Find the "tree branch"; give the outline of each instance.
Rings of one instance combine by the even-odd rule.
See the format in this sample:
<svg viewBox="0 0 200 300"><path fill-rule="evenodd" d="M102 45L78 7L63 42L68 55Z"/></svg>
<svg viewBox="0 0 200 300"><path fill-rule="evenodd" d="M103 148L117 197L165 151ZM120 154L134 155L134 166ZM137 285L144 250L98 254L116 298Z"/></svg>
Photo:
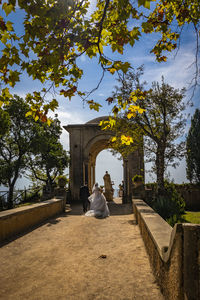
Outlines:
<svg viewBox="0 0 200 300"><path fill-rule="evenodd" d="M104 9L102 18L99 24L99 32L97 46L98 46L99 54L102 55L101 51L99 46L101 37L101 33L103 29L103 23L106 16L106 14L110 0L106 0L106 3Z"/></svg>

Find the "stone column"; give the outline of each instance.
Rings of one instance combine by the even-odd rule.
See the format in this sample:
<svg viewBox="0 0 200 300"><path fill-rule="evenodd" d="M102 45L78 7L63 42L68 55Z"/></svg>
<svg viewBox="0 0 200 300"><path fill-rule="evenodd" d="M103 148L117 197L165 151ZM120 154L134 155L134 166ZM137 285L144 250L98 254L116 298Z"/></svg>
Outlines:
<svg viewBox="0 0 200 300"><path fill-rule="evenodd" d="M89 183L88 172L88 162L84 162L83 171L83 184L87 184L86 183L88 184Z"/></svg>
<svg viewBox="0 0 200 300"><path fill-rule="evenodd" d="M126 159L125 158L123 164L124 180L124 188L122 200L123 203L127 203L128 189L127 182L128 184L127 180L128 182L128 160Z"/></svg>
<svg viewBox="0 0 200 300"><path fill-rule="evenodd" d="M93 186L96 182L95 173L95 168L96 166L94 162L93 165Z"/></svg>

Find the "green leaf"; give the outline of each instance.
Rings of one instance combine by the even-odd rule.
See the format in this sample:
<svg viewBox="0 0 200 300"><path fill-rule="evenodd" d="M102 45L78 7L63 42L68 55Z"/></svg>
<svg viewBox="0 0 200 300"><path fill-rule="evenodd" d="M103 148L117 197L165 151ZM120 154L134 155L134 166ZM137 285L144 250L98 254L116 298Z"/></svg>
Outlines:
<svg viewBox="0 0 200 300"><path fill-rule="evenodd" d="M4 88L3 90L2 88L2 95L3 97L12 99L12 93L11 95L8 88Z"/></svg>
<svg viewBox="0 0 200 300"><path fill-rule="evenodd" d="M7 17L11 12L12 11L14 10L14 6L11 4L4 3L2 6L2 7L6 14Z"/></svg>
<svg viewBox="0 0 200 300"><path fill-rule="evenodd" d="M121 65L121 70L122 68L123 73L127 73L127 72L130 67L130 63L126 62Z"/></svg>
<svg viewBox="0 0 200 300"><path fill-rule="evenodd" d="M152 1L156 1L154 0L138 0L138 6L143 6L148 9L150 9L150 2Z"/></svg>
<svg viewBox="0 0 200 300"><path fill-rule="evenodd" d="M55 99L54 99L50 102L49 106L52 111L54 111L58 106L58 101Z"/></svg>
<svg viewBox="0 0 200 300"><path fill-rule="evenodd" d="M12 31L13 29L13 25L12 27L13 23L11 21L7 21L6 26L8 31Z"/></svg>
<svg viewBox="0 0 200 300"><path fill-rule="evenodd" d="M10 39L10 36L8 32L5 32L2 34L1 41L3 44L6 44L7 40Z"/></svg>
<svg viewBox="0 0 200 300"><path fill-rule="evenodd" d="M99 111L99 108L103 106L102 105L96 102L93 101L95 100L90 100L86 102L89 104L90 109L95 109L93 110Z"/></svg>
<svg viewBox="0 0 200 300"><path fill-rule="evenodd" d="M147 22L143 22L142 25L142 31L146 33L151 33L153 30L153 25L152 24Z"/></svg>

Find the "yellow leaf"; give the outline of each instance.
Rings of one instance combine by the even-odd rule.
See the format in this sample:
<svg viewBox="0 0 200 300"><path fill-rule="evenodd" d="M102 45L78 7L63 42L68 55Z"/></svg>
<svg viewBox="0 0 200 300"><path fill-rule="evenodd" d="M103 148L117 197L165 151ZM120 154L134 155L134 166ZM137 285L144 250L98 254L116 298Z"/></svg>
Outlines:
<svg viewBox="0 0 200 300"><path fill-rule="evenodd" d="M111 141L112 142L114 142L118 139L115 137L113 137Z"/></svg>
<svg viewBox="0 0 200 300"><path fill-rule="evenodd" d="M142 114L145 110L146 109L139 108L138 111L138 113Z"/></svg>
<svg viewBox="0 0 200 300"><path fill-rule="evenodd" d="M121 137L122 144L131 145L129 144L133 143L133 141L132 137L123 135Z"/></svg>
<svg viewBox="0 0 200 300"><path fill-rule="evenodd" d="M137 112L141 114L146 110L144 108L143 110L140 106L130 105L129 108L129 113L127 114L136 113ZM128 115L127 116L128 118Z"/></svg>
<svg viewBox="0 0 200 300"><path fill-rule="evenodd" d="M47 119L47 125L50 126L52 121L49 119Z"/></svg>
<svg viewBox="0 0 200 300"><path fill-rule="evenodd" d="M107 69L109 70L111 74L114 74L116 70L115 68L111 68Z"/></svg>
<svg viewBox="0 0 200 300"><path fill-rule="evenodd" d="M138 96L132 95L131 95L130 99L134 102L136 102L138 98L136 97Z"/></svg>
<svg viewBox="0 0 200 300"><path fill-rule="evenodd" d="M28 111L25 116L26 117L27 117L33 114L33 112L32 111Z"/></svg>
<svg viewBox="0 0 200 300"><path fill-rule="evenodd" d="M2 101L0 101L0 106L1 108L4 102Z"/></svg>
<svg viewBox="0 0 200 300"><path fill-rule="evenodd" d="M36 117L33 119L36 121L36 123L39 118L39 116L37 114Z"/></svg>
<svg viewBox="0 0 200 300"><path fill-rule="evenodd" d="M130 105L128 109L130 110L128 111L135 112L141 107L134 105Z"/></svg>
<svg viewBox="0 0 200 300"><path fill-rule="evenodd" d="M133 112L129 112L127 115L127 118L130 119L131 117L135 117L136 115L137 114Z"/></svg>
<svg viewBox="0 0 200 300"><path fill-rule="evenodd" d="M116 122L116 120L115 120L110 117L108 122L111 128L114 126L115 126Z"/></svg>

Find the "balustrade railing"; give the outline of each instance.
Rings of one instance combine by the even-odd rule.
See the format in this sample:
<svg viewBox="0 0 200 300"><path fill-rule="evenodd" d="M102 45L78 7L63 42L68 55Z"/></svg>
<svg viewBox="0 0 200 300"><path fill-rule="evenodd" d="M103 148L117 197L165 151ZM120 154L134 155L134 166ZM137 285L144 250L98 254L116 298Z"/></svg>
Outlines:
<svg viewBox="0 0 200 300"><path fill-rule="evenodd" d="M39 198L40 198L40 193L42 189L42 187L38 187L34 188L21 190L15 190L13 194L13 207L15 207L20 204L23 203L30 202L28 201L33 202ZM9 192L7 191L0 191L0 211L8 209L8 196Z"/></svg>

